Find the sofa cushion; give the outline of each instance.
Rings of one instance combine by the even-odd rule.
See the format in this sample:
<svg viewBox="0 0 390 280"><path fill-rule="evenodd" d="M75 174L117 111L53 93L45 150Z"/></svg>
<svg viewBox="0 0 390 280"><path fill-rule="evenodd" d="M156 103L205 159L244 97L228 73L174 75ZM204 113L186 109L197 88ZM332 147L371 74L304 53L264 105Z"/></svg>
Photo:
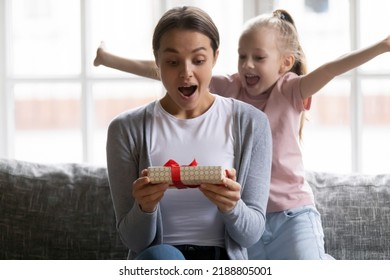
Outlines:
<svg viewBox="0 0 390 280"><path fill-rule="evenodd" d="M95 167L77 164L58 164L54 165L42 164L12 160L0 160L0 259L125 259L127 253L118 236L115 226L115 220L107 177L106 169L102 167Z"/></svg>
<svg viewBox="0 0 390 280"><path fill-rule="evenodd" d="M312 172L308 171L306 177L313 190L317 207L322 217L325 239L325 243L326 251L336 259L345 259L349 260L356 259L390 259L390 175L369 175L347 174L349 175Z"/></svg>

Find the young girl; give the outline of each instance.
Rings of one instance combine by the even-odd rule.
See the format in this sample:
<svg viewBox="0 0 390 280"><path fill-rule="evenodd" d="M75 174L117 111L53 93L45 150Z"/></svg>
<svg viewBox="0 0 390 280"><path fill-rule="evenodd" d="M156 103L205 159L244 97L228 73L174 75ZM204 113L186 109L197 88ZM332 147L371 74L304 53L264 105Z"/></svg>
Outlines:
<svg viewBox="0 0 390 280"><path fill-rule="evenodd" d="M256 243L264 231L270 179L272 140L268 120L264 114L252 106L241 101L212 94L208 89L212 71L218 57L219 37L218 30L208 15L201 10L193 7L172 8L162 16L155 29L153 39L154 55L166 93L161 99L141 107L120 114L109 125L107 143L107 163L109 180L119 233L123 242L129 249L129 259L174 259L178 258L195 259L247 259L247 248ZM228 171L221 185L202 183L199 188L176 189L165 183L151 184L146 168L150 166L163 166L170 158L184 165L189 163L195 158L199 165L224 166Z"/></svg>
<svg viewBox="0 0 390 280"><path fill-rule="evenodd" d="M249 259L327 259L324 249L324 242L320 216L315 207L312 192L304 177L304 169L299 140L302 126L302 113L310 108L311 96L317 92L336 76L355 68L381 54L390 51L390 37L368 48L356 51L323 65L310 73L306 74L304 54L300 45L296 28L291 17L286 11L277 10L271 14L258 16L247 23L239 39L239 47L238 74L212 77L210 88L212 92L244 101L253 105L267 114L271 126L273 141L273 153L270 196L267 209L267 219L265 232L258 244L249 249ZM98 50L94 64L97 66L101 64L131 73L158 79L159 73L153 62L124 59L106 52L103 45Z"/></svg>

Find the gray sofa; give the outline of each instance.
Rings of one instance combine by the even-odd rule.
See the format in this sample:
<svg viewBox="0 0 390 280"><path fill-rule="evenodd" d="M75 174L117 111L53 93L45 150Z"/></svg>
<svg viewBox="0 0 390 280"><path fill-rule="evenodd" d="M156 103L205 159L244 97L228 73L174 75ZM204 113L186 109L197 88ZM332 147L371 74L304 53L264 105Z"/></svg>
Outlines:
<svg viewBox="0 0 390 280"><path fill-rule="evenodd" d="M119 239L115 226L115 220L105 168L78 164L60 164L52 165L2 159L0 163L0 259L126 259L127 251ZM313 172L307 172L307 179L314 191L317 205L322 217L327 252L337 259L390 259L390 175L365 176L361 175L341 175Z"/></svg>

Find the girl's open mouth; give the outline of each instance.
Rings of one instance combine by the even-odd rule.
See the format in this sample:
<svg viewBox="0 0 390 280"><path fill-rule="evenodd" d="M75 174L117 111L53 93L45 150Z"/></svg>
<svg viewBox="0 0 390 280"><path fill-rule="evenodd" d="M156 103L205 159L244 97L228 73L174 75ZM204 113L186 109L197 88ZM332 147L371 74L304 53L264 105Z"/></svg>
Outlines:
<svg viewBox="0 0 390 280"><path fill-rule="evenodd" d="M245 79L248 86L253 86L257 84L259 82L260 78L259 76L255 75L247 74L246 76L245 74Z"/></svg>
<svg viewBox="0 0 390 280"><path fill-rule="evenodd" d="M183 86L178 88L178 89L184 96L189 97L197 90L197 86L195 85L191 85L193 86Z"/></svg>

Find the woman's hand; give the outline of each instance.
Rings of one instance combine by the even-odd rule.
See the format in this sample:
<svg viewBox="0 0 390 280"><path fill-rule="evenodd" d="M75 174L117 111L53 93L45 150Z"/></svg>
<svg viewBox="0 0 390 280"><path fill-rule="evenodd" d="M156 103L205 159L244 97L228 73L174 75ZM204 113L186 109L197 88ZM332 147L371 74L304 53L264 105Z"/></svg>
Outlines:
<svg viewBox="0 0 390 280"><path fill-rule="evenodd" d="M241 187L236 181L236 169L231 169L227 172L227 176L223 180L222 185L206 184L201 184L200 189L207 198L215 204L217 205L218 209L222 212L227 212L233 209L237 203L241 198L241 193L240 195Z"/></svg>
<svg viewBox="0 0 390 280"><path fill-rule="evenodd" d="M143 170L141 175L138 179L133 182L133 189L132 194L135 200L139 205L142 211L150 213L155 211L158 204L162 198L165 192L170 185L166 183L162 184L150 184L150 180L147 176L147 169Z"/></svg>

